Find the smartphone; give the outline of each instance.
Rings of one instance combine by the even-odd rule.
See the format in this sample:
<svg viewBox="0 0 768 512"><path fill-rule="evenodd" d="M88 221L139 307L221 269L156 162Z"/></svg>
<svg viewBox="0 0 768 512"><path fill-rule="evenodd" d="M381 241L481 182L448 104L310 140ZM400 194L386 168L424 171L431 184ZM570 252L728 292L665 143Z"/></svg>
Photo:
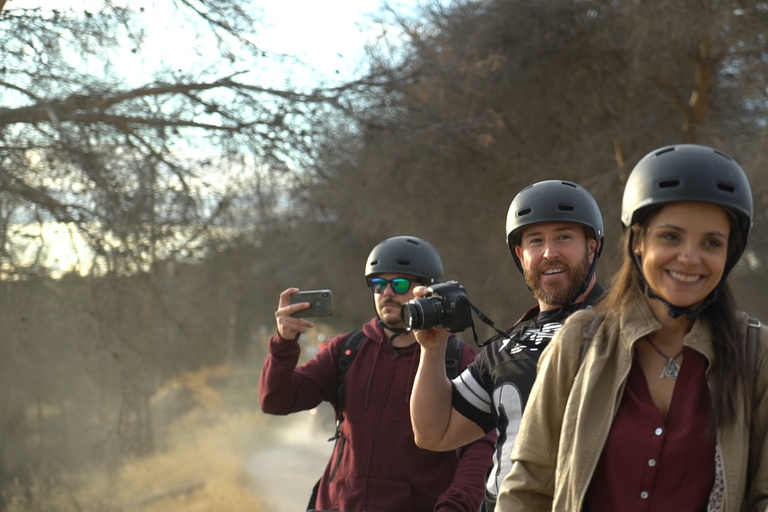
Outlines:
<svg viewBox="0 0 768 512"><path fill-rule="evenodd" d="M332 291L327 289L325 290L316 290L296 292L290 296L290 304L308 302L312 305L309 308L296 312L291 316L296 317L320 317L332 315Z"/></svg>

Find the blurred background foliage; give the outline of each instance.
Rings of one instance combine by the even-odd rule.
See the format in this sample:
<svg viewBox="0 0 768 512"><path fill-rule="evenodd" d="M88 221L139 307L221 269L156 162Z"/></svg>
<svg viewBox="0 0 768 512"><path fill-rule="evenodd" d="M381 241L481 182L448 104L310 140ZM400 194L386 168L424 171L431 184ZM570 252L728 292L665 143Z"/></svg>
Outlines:
<svg viewBox="0 0 768 512"><path fill-rule="evenodd" d="M128 460L154 456L168 445L164 427L191 411L202 389L228 387L205 370L249 364L238 399L222 399L232 410L254 410L258 368L272 330L279 292L290 286L333 289L335 312L322 329L330 334L352 330L372 316L372 301L362 275L367 254L379 240L404 233L430 240L445 259L446 277L461 281L473 302L501 328L511 325L533 302L504 242L506 209L519 189L541 179L569 179L586 186L601 203L607 242L598 274L605 283L617 266L621 191L630 168L651 149L687 141L714 146L736 158L750 175L755 203L754 226L746 256L731 276L744 310L766 318L766 253L768 77L768 3L748 1L463 0L422 4L414 15L383 5L359 75L342 83L273 85L264 81L265 71L286 63L251 43L259 21L259 2L177 0L174 22L189 23L206 43L177 65L125 78L124 57L150 52L140 11L107 0L99 10L22 9L0 1L0 378L0 487L5 490L3 508L21 510L19 496L33 496L40 476L106 468L115 479ZM178 383L203 372L203 388ZM100 499L123 497L106 485ZM71 510L98 510L81 504L72 496ZM492 333L476 320L481 339Z"/></svg>

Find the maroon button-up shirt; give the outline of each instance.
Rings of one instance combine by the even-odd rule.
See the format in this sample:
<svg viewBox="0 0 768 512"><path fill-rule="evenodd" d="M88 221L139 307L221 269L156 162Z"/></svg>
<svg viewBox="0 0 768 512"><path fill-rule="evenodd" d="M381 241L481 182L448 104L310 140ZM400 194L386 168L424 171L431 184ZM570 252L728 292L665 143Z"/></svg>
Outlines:
<svg viewBox="0 0 768 512"><path fill-rule="evenodd" d="M632 365L622 400L587 493L585 510L591 512L641 511L664 512L701 512L706 510L715 475L716 437L709 424L712 407L708 385L705 376L707 361L705 357L692 349L683 348L683 360L666 420L653 402L642 370L636 358Z"/></svg>

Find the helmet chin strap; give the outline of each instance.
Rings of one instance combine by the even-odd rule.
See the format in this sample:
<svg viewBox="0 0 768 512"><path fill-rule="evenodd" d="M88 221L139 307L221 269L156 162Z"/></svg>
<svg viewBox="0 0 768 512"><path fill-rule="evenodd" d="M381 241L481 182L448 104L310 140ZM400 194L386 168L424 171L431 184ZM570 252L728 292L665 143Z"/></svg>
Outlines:
<svg viewBox="0 0 768 512"><path fill-rule="evenodd" d="M672 304L655 293L651 288L642 271L638 255L632 250L633 242L633 233L630 233L628 248L629 253L634 265L640 276L644 284L645 293L648 298L658 300L668 307L668 315L675 320L685 314L688 320L692 321L711 305L717 298L719 293L717 287L709 294L701 305L694 310L687 307L683 307Z"/></svg>
<svg viewBox="0 0 768 512"><path fill-rule="evenodd" d="M387 326L379 316L378 321L379 325L381 326L383 330L387 330L393 333L388 339L388 344L392 344L393 340L397 337L408 332L405 328L395 328Z"/></svg>
<svg viewBox="0 0 768 512"><path fill-rule="evenodd" d="M685 314L688 320L693 320L713 303L718 296L718 290L717 288L711 292L700 306L694 310L689 309L691 308L677 306L672 304L655 294L645 280L641 273L641 276L645 284L645 293L649 298L658 300L667 306L669 316L674 319L676 319Z"/></svg>
<svg viewBox="0 0 768 512"><path fill-rule="evenodd" d="M408 332L405 328L396 328L390 327L386 325L379 315L376 306L376 302L375 298L373 299L374 305L374 310L376 313L378 325L383 329L381 330L387 330L393 333L388 339L388 343L392 344L393 340L397 337Z"/></svg>
<svg viewBox="0 0 768 512"><path fill-rule="evenodd" d="M580 287L574 295L569 299L564 302L561 306L559 310L559 314L565 314L569 309L575 302L577 298L587 291L591 280L594 275L596 271L598 260L597 251L596 249L595 256L591 264L588 274L585 278Z"/></svg>

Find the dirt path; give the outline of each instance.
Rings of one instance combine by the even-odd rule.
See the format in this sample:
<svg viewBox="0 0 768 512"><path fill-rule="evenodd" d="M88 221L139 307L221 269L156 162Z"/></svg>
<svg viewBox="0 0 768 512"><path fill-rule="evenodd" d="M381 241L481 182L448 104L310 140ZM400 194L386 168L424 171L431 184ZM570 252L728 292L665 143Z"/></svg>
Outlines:
<svg viewBox="0 0 768 512"><path fill-rule="evenodd" d="M256 491L270 512L301 512L305 510L312 488L321 475L330 455L333 445L327 440L332 433L327 426L320 428L310 422L309 412L301 412L280 419L280 425L284 427L276 436L275 442L258 452L249 460L248 470L255 482Z"/></svg>

